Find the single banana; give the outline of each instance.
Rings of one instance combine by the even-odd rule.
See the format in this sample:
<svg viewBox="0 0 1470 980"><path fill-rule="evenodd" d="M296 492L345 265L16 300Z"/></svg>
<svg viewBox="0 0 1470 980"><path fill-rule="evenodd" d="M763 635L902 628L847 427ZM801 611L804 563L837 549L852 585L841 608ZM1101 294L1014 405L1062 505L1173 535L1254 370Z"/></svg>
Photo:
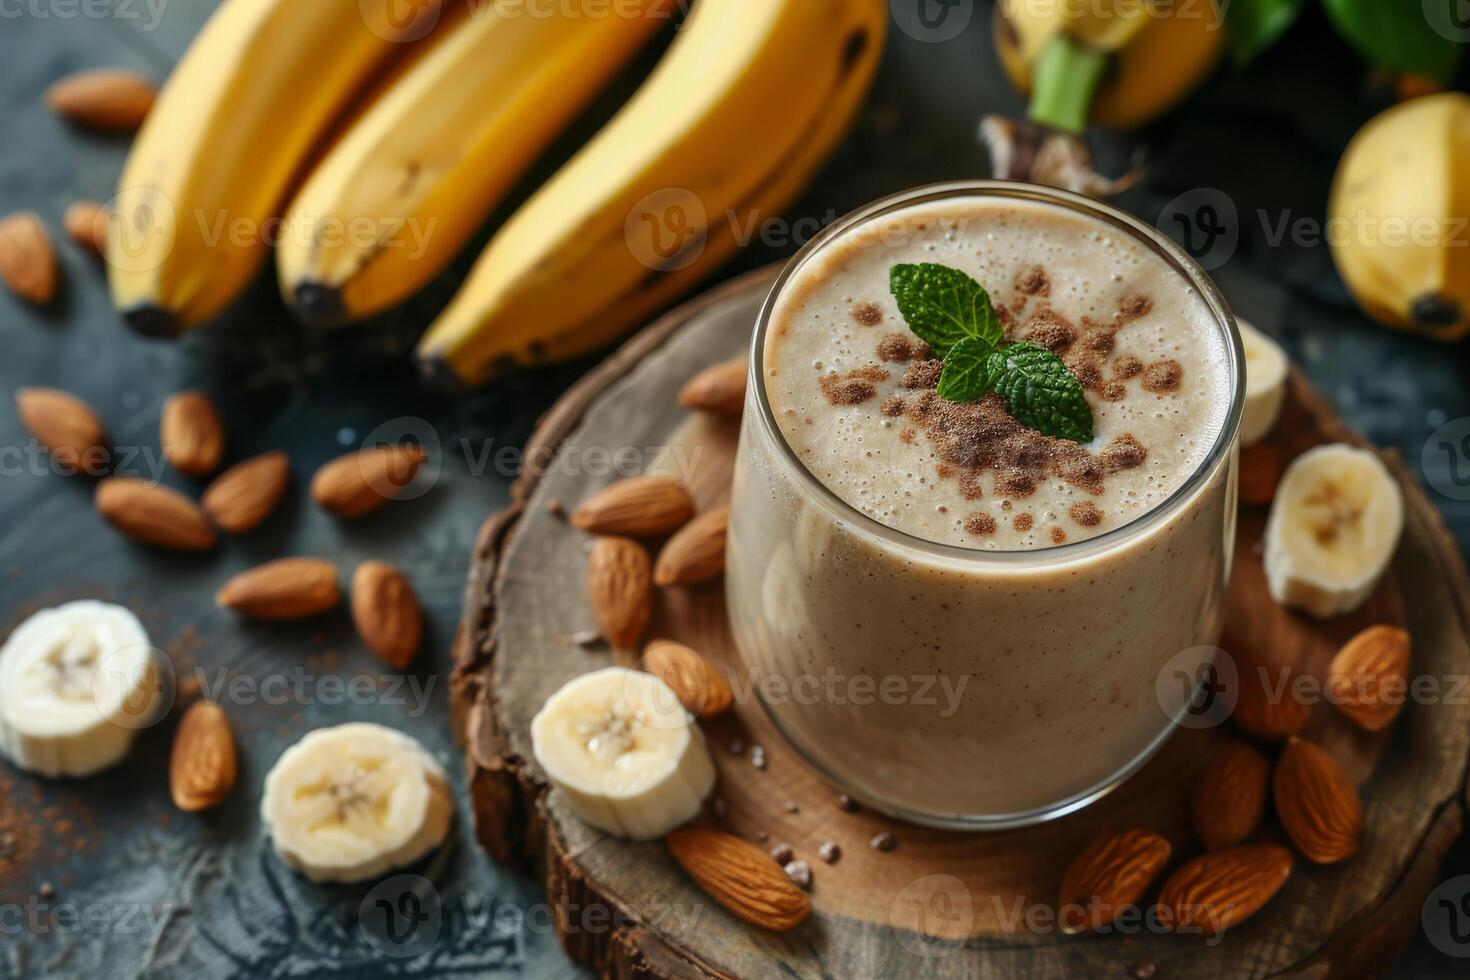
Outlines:
<svg viewBox="0 0 1470 980"><path fill-rule="evenodd" d="M351 723L312 731L285 752L265 778L261 816L277 852L288 865L316 881L357 882L418 861L444 841L455 816L453 794L442 766L414 739L391 728L369 723Z"/></svg>
<svg viewBox="0 0 1470 980"><path fill-rule="evenodd" d="M23 622L0 649L0 751L21 768L54 778L87 776L112 766L126 757L137 731L152 723L160 709L162 666L140 621L126 608L84 599L38 612Z"/></svg>
<svg viewBox="0 0 1470 980"><path fill-rule="evenodd" d="M454 300L431 327L418 348L427 370L470 384L482 383L504 366L567 358L604 345L707 275L795 197L835 146L857 112L881 56L888 14L883 0L700 0L667 54L628 104L498 231Z"/></svg>
<svg viewBox="0 0 1470 980"><path fill-rule="evenodd" d="M674 0L632 0L615 11L598 0L559 4L544 14L532 14L517 0L477 6L454 23L441 27L402 75L392 80L319 163L287 211L285 239L276 254L282 295L305 320L353 321L378 313L413 295L446 267L536 157L660 26L669 24Z"/></svg>
<svg viewBox="0 0 1470 980"><path fill-rule="evenodd" d="M1343 444L1329 444L1304 452L1286 470L1272 505L1265 536L1264 562L1270 594L1279 602L1325 618L1355 609L1370 595L1383 574L1397 546L1404 522L1402 498L1396 483L1376 454Z"/></svg>
<svg viewBox="0 0 1470 980"><path fill-rule="evenodd" d="M531 724L534 758L582 821L618 837L640 840L658 838L695 816L715 783L715 771L701 730L665 682L651 674L612 666L577 678L550 696Z"/></svg>
<svg viewBox="0 0 1470 980"><path fill-rule="evenodd" d="M1339 164L1329 200L1329 240L1337 269L1357 302L1371 317L1388 325L1444 339L1456 339L1470 333L1470 157L1470 95L1445 93L1409 100L1374 117L1355 135Z"/></svg>
<svg viewBox="0 0 1470 980"><path fill-rule="evenodd" d="M214 316L244 289L264 259L291 182L330 123L374 71L438 15L438 0L418 0L409 4L284 0L227 0L214 13L170 77L132 147L113 204L106 253L113 304L132 327L147 335L171 337Z"/></svg>
<svg viewBox="0 0 1470 980"><path fill-rule="evenodd" d="M1289 362L1284 352L1276 342L1242 318L1237 317L1245 355L1245 373L1246 377L1244 410L1239 432L1241 446L1248 446L1261 442L1276 424L1285 396Z"/></svg>

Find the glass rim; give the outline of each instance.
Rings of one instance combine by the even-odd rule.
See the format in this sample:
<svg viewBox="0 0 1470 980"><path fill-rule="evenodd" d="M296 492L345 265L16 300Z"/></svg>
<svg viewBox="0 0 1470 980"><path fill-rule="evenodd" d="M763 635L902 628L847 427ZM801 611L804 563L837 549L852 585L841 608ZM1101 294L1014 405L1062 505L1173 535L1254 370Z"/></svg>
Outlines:
<svg viewBox="0 0 1470 980"><path fill-rule="evenodd" d="M748 382L760 424L806 492L840 519L883 541L918 553L972 565L1051 565L1107 551L1166 522L1191 502L1235 444L1243 412L1245 392L1244 353L1238 326L1226 300L1209 276L1184 249L1153 227L1122 210L1077 193L1019 181L988 179L934 183L888 195L853 211L819 231L786 262L762 302L752 339ZM842 499L813 474L792 448L776 420L763 382L765 342L777 300L794 275L822 248L856 226L909 207L959 197L991 197L1027 200L1059 206L1101 221L1133 237L1171 265L1201 297L1225 337L1232 401L1210 449L1192 474L1160 504L1116 528L1090 538L1032 549L989 550L942 543L892 528Z"/></svg>

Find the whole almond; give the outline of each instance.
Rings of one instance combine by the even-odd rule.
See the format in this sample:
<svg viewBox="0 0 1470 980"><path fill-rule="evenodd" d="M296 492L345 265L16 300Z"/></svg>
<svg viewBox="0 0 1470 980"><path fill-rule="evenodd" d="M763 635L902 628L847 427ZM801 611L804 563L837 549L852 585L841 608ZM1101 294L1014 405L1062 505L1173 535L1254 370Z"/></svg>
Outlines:
<svg viewBox="0 0 1470 980"><path fill-rule="evenodd" d="M1089 845L1074 858L1063 876L1058 903L1058 920L1063 932L1072 934L1104 928L1138 901L1170 857L1171 847L1167 840L1157 833L1142 829L1127 829L1106 834Z"/></svg>
<svg viewBox="0 0 1470 980"><path fill-rule="evenodd" d="M52 388L23 388L18 390L16 400L19 417L31 434L49 450L58 467L68 474L100 475L106 468L110 455L106 430L95 412L84 402L70 394Z"/></svg>
<svg viewBox="0 0 1470 980"><path fill-rule="evenodd" d="M380 561L367 561L358 566L352 581L351 592L351 611L356 629L364 644L392 668L402 670L412 662L420 649L422 636L422 612L418 598L407 578L393 565Z"/></svg>
<svg viewBox="0 0 1470 980"><path fill-rule="evenodd" d="M654 640L647 645L641 662L644 669L662 679L674 692L685 709L700 719L713 718L727 711L733 702L733 692L720 670L691 648L669 640Z"/></svg>
<svg viewBox="0 0 1470 980"><path fill-rule="evenodd" d="M643 537L657 537L670 533L688 521L695 514L695 506L687 491L673 477L655 476L640 476L625 479L611 485L585 500L571 515L572 526L591 533Z"/></svg>
<svg viewBox="0 0 1470 980"><path fill-rule="evenodd" d="M700 371L682 387L679 397L680 403L687 408L729 417L737 417L741 414L744 404L749 366L747 357L743 355Z"/></svg>
<svg viewBox="0 0 1470 980"><path fill-rule="evenodd" d="M340 599L337 569L330 561L311 558L286 558L267 563L233 577L216 594L216 604L252 618L271 620L290 620L319 614L336 606Z"/></svg>
<svg viewBox="0 0 1470 980"><path fill-rule="evenodd" d="M224 451L224 427L214 403L205 394L195 391L176 393L166 401L161 415L161 442L164 455L171 465L186 475L198 477L206 475L218 467Z"/></svg>
<svg viewBox="0 0 1470 980"><path fill-rule="evenodd" d="M1215 850L1236 845L1250 837L1258 827L1265 809L1271 773L1270 761L1255 747L1240 739L1230 738L1217 750L1195 788L1192 799L1193 824L1197 836L1207 849Z"/></svg>
<svg viewBox="0 0 1470 980"><path fill-rule="evenodd" d="M97 486L95 500L99 513L118 530L140 543L171 550L200 551L210 549L215 543L217 535L200 508L192 500L173 489L134 478L114 476L103 480Z"/></svg>
<svg viewBox="0 0 1470 980"><path fill-rule="evenodd" d="M1263 506L1272 502L1284 468L1280 450L1270 443L1259 443L1240 450L1239 463L1239 496L1242 503L1255 506Z"/></svg>
<svg viewBox="0 0 1470 980"><path fill-rule="evenodd" d="M416 445L397 444L368 448L339 457L321 467L314 476L311 485L311 495L320 507L341 518L350 519L364 516L399 496L413 481L420 467L427 457L423 449Z"/></svg>
<svg viewBox="0 0 1470 980"><path fill-rule="evenodd" d="M810 914L810 899L761 848L731 834L706 829L690 828L672 831L665 839L674 858L709 896L739 918L757 927L775 931L791 930Z"/></svg>
<svg viewBox="0 0 1470 980"><path fill-rule="evenodd" d="M241 535L259 525L275 508L283 497L289 482L289 460L284 452L272 451L232 466L214 480L204 492L201 503L204 511L215 524L228 533Z"/></svg>
<svg viewBox="0 0 1470 980"><path fill-rule="evenodd" d="M138 128L146 117L157 96L156 86L144 76L128 70L104 68L81 71L65 77L50 86L46 93L47 104L55 113L71 122L90 128L116 132L129 132Z"/></svg>
<svg viewBox="0 0 1470 980"><path fill-rule="evenodd" d="M624 537L607 536L598 539L589 555L587 574L587 593L592 612L600 624L604 636L617 648L629 649L634 647L646 629L652 613L651 561L645 548L637 541Z"/></svg>
<svg viewBox="0 0 1470 980"><path fill-rule="evenodd" d="M218 704L210 701L199 701L192 705L182 718L174 740L170 764L170 790L175 806L186 812L198 812L217 807L228 797L236 782L237 764L235 740L227 717Z"/></svg>
<svg viewBox="0 0 1470 980"><path fill-rule="evenodd" d="M1407 699L1407 677L1411 660L1411 643L1409 634L1403 629L1387 626L1375 626L1364 630L1344 645L1328 667L1328 689L1337 710L1360 727L1371 732L1381 731L1394 721Z"/></svg>
<svg viewBox="0 0 1470 980"><path fill-rule="evenodd" d="M1240 846L1210 852L1183 865L1167 879L1161 890L1156 911L1159 922L1170 931L1216 937L1226 929L1247 919L1270 901L1291 876L1292 854L1284 847L1258 844Z"/></svg>
<svg viewBox="0 0 1470 980"><path fill-rule="evenodd" d="M100 202L89 200L80 200L69 205L63 214L62 227L74 243L99 257L105 255L110 212Z"/></svg>
<svg viewBox="0 0 1470 980"><path fill-rule="evenodd" d="M1315 863L1332 864L1352 856L1358 849L1364 825L1364 812L1356 787L1336 760L1322 748L1300 737L1292 737L1277 762L1273 786L1276 810L1282 825L1303 855Z"/></svg>
<svg viewBox="0 0 1470 980"><path fill-rule="evenodd" d="M1263 742L1279 742L1301 731L1310 719L1311 705L1300 697L1295 685L1296 675L1294 668L1266 664L1251 657L1237 657L1236 662L1238 685L1237 697L1230 719L1246 733Z"/></svg>
<svg viewBox="0 0 1470 980"><path fill-rule="evenodd" d="M729 512L729 507L720 507L697 516L673 535L661 550L654 571L655 584L662 587L695 585L717 578L724 573Z"/></svg>
<svg viewBox="0 0 1470 980"><path fill-rule="evenodd" d="M0 276L14 293L26 301L38 306L48 304L56 294L58 281L58 265L49 234L38 216L28 210L12 214L0 220Z"/></svg>

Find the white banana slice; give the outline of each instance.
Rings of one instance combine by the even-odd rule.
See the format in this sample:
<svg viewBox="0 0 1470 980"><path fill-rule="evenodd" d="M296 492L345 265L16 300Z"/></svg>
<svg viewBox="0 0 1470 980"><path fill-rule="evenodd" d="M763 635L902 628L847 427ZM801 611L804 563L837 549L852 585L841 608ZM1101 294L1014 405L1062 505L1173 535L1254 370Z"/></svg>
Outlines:
<svg viewBox="0 0 1470 980"><path fill-rule="evenodd" d="M416 740L391 728L369 723L353 723L312 731L284 753L266 777L260 813L277 851L288 865L316 881L356 882L417 861L440 844L447 834L454 817L453 795L443 768Z"/></svg>
<svg viewBox="0 0 1470 980"><path fill-rule="evenodd" d="M164 667L139 620L124 607L84 599L38 612L17 627L0 650L0 750L19 767L51 777L83 777L110 767L125 758L137 731L156 721L162 700Z"/></svg>
<svg viewBox="0 0 1470 980"><path fill-rule="evenodd" d="M1279 416L1286 391L1288 360L1284 352L1275 341L1243 319L1237 318L1244 347L1246 380L1244 412L1240 427L1240 442L1242 446L1250 446L1262 440L1274 426Z"/></svg>
<svg viewBox="0 0 1470 980"><path fill-rule="evenodd" d="M654 675L612 666L572 680L550 697L532 722L533 752L542 769L584 822L619 837L642 840L659 837L693 818L715 783L715 771L702 733L670 687Z"/></svg>
<svg viewBox="0 0 1470 980"><path fill-rule="evenodd" d="M1298 457L1285 471L1272 506L1266 530L1264 563L1271 595L1279 602L1324 618L1348 611L1361 604L1373 590L1395 551L1403 526L1403 503L1398 485L1375 454L1348 445L1335 444L1316 447Z"/></svg>

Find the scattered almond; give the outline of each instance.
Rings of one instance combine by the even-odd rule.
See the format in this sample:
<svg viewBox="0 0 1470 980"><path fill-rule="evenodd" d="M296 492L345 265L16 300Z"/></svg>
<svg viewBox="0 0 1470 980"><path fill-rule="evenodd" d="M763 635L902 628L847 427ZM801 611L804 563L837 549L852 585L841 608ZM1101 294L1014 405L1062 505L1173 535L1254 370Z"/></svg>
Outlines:
<svg viewBox="0 0 1470 980"><path fill-rule="evenodd" d="M275 508L283 497L289 482L289 460L284 452L272 451L232 466L214 480L205 491L201 501L203 509L212 521L227 533L242 534L259 525Z"/></svg>
<svg viewBox="0 0 1470 980"><path fill-rule="evenodd" d="M652 612L651 560L645 548L638 542L626 537L607 536L598 539L588 558L587 591L591 608L601 627L604 636L617 648L626 649L634 647L646 629Z"/></svg>
<svg viewBox="0 0 1470 980"><path fill-rule="evenodd" d="M1271 762L1256 748L1243 740L1230 738L1216 752L1195 788L1192 799L1193 824L1197 836L1207 849L1216 850L1242 843L1257 830L1264 812L1271 773Z"/></svg>
<svg viewBox="0 0 1470 980"><path fill-rule="evenodd" d="M1409 634L1403 629L1387 626L1375 626L1364 630L1342 647L1329 666L1328 689L1337 710L1360 727L1371 732L1381 731L1394 721L1407 699L1407 677L1411 660L1411 643Z"/></svg>
<svg viewBox="0 0 1470 980"><path fill-rule="evenodd" d="M688 521L695 514L695 505L687 492L673 477L655 476L640 476L625 479L611 485L585 500L571 515L571 523L577 528L591 533L637 537L657 537L670 533Z"/></svg>
<svg viewBox="0 0 1470 980"><path fill-rule="evenodd" d="M1138 901L1170 857L1171 847L1167 840L1157 833L1141 829L1128 829L1107 834L1096 840L1075 857L1064 874L1058 901L1058 919L1063 932L1072 934L1104 928Z"/></svg>
<svg viewBox="0 0 1470 980"><path fill-rule="evenodd" d="M680 403L687 408L723 416L738 417L743 410L749 366L747 357L743 355L700 371L682 387L679 397Z"/></svg>
<svg viewBox="0 0 1470 980"><path fill-rule="evenodd" d="M18 390L16 400L19 417L30 433L49 450L58 467L71 474L101 475L109 462L108 436L102 423L94 411L84 402L70 394L52 388L23 388Z"/></svg>
<svg viewBox="0 0 1470 980"><path fill-rule="evenodd" d="M229 580L217 593L216 602L220 606L254 618L270 620L285 620L301 618L324 612L336 606L340 599L337 569L330 561L311 558L286 558L267 563L242 573Z"/></svg>
<svg viewBox="0 0 1470 980"><path fill-rule="evenodd" d="M1352 856L1358 849L1364 825L1364 812L1356 787L1336 760L1322 748L1300 737L1292 737L1277 762L1274 780L1275 807L1283 827L1304 856L1320 865L1334 863Z"/></svg>
<svg viewBox="0 0 1470 980"><path fill-rule="evenodd" d="M216 534L200 508L189 498L170 488L129 477L114 476L103 480L97 486L95 500L99 513L122 533L141 543L171 550L190 551L208 550L215 544Z"/></svg>
<svg viewBox="0 0 1470 980"><path fill-rule="evenodd" d="M35 305L41 306L50 302L56 294L59 273L55 254L49 234L38 216L32 212L21 211L0 219L0 276L17 296Z"/></svg>
<svg viewBox="0 0 1470 980"><path fill-rule="evenodd" d="M399 444L368 448L342 456L322 466L314 476L311 485L311 496L322 508L341 518L350 519L366 515L396 497L413 482L419 468L427 458L423 449L417 445Z"/></svg>
<svg viewBox="0 0 1470 980"><path fill-rule="evenodd" d="M69 205L63 214L62 227L74 243L99 257L105 256L110 212L99 201L81 200Z"/></svg>
<svg viewBox="0 0 1470 980"><path fill-rule="evenodd" d="M1237 679L1237 698L1230 719L1246 733L1264 742L1279 742L1301 731L1310 720L1311 706L1299 697L1295 687L1296 673L1293 667L1266 664L1251 657L1236 657Z"/></svg>
<svg viewBox="0 0 1470 980"><path fill-rule="evenodd" d="M695 585L717 578L724 573L729 507L720 507L697 516L673 535L660 552L654 572L655 584L662 587Z"/></svg>
<svg viewBox="0 0 1470 980"><path fill-rule="evenodd" d="M228 718L218 704L210 701L199 701L192 705L184 715L175 736L170 764L170 789L175 806L186 812L198 812L216 807L228 797L235 784L237 772L236 745Z"/></svg>
<svg viewBox="0 0 1470 980"><path fill-rule="evenodd" d="M740 919L758 927L775 931L791 930L810 914L810 900L758 846L727 833L692 828L673 831L665 839L674 858L708 895Z"/></svg>
<svg viewBox="0 0 1470 980"><path fill-rule="evenodd" d="M46 93L46 102L55 113L71 122L90 128L116 132L129 132L137 129L146 117L157 96L156 86L149 80L136 72L120 69L103 68L77 72L58 81L49 87Z"/></svg>
<svg viewBox="0 0 1470 980"><path fill-rule="evenodd" d="M164 455L171 465L186 475L198 477L206 475L216 469L223 455L224 447L224 427L214 403L205 394L195 391L176 393L166 401L161 415L161 442Z"/></svg>
<svg viewBox="0 0 1470 980"><path fill-rule="evenodd" d="M663 680L675 693L686 710L701 719L713 718L727 711L733 702L733 692L720 670L691 648L669 640L654 640L646 646L642 661L643 668Z"/></svg>
<svg viewBox="0 0 1470 980"><path fill-rule="evenodd" d="M407 578L393 565L380 561L367 561L359 565L353 577L351 589L351 612L357 631L364 644L393 669L402 670L412 662L420 649L422 636L422 612L418 598Z"/></svg>
<svg viewBox="0 0 1470 980"><path fill-rule="evenodd" d="M1290 877L1293 862L1290 851L1281 846L1256 844L1241 846L1210 852L1183 865L1167 879L1161 890L1156 911L1160 923L1170 931L1217 936L1226 929L1247 919L1270 901Z"/></svg>
<svg viewBox="0 0 1470 980"><path fill-rule="evenodd" d="M1284 469L1280 450L1270 443L1259 443L1240 450L1239 463L1239 496L1242 503L1255 506L1265 506L1273 500Z"/></svg>

